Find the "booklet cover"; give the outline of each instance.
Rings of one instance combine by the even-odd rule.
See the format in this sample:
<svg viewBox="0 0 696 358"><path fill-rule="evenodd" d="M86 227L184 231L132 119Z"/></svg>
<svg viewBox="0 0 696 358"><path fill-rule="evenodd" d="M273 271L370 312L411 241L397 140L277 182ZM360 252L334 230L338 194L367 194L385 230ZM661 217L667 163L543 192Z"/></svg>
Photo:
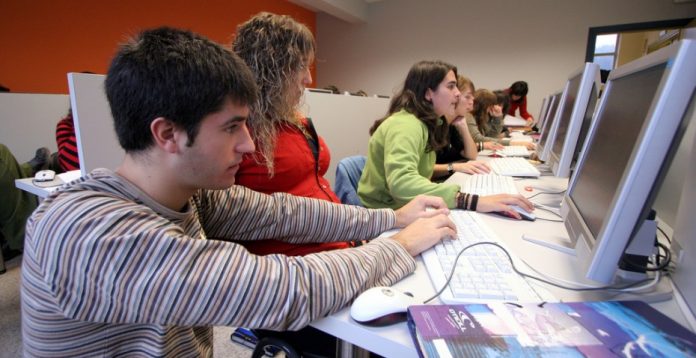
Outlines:
<svg viewBox="0 0 696 358"><path fill-rule="evenodd" d="M533 304L502 303L449 305L416 305L408 308L409 328L420 357L696 357L696 335L642 301L609 301L604 302L551 303Z"/></svg>

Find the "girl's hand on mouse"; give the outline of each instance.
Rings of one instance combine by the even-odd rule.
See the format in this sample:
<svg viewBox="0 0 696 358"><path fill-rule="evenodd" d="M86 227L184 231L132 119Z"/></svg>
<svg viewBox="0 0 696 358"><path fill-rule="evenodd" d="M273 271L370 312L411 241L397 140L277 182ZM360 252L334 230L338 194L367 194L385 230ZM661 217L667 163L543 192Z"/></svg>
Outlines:
<svg viewBox="0 0 696 358"><path fill-rule="evenodd" d="M487 163L476 161L469 161L464 163L453 163L453 167L455 171L464 173L469 174L483 174L490 173L491 169Z"/></svg>
<svg viewBox="0 0 696 358"><path fill-rule="evenodd" d="M510 205L516 205L528 212L532 212L534 208L533 204L527 199L521 195L502 194L492 195L479 197L476 212L492 212L496 211L505 212L517 219L522 219L518 212L510 208Z"/></svg>
<svg viewBox="0 0 696 358"><path fill-rule="evenodd" d="M429 218L420 218L390 238L400 243L410 255L415 256L428 249L437 243L444 239L456 238L456 227L446 214L438 214Z"/></svg>
<svg viewBox="0 0 696 358"><path fill-rule="evenodd" d="M405 227L420 218L427 218L442 214L449 215L449 210L447 205L442 198L433 196L423 195L419 195L399 209L395 211L396 216L395 227L400 228Z"/></svg>

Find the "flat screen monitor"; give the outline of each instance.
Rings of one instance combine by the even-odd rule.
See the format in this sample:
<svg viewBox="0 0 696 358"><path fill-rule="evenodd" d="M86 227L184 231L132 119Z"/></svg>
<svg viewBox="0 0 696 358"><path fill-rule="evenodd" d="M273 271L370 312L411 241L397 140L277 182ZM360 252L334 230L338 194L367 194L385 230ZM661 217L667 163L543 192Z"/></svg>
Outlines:
<svg viewBox="0 0 696 358"><path fill-rule="evenodd" d="M568 190L564 198L565 225L576 252L579 264L588 279L608 283L614 280L619 264L630 241L635 241L651 210L653 202L686 126L685 115L696 86L696 45L690 40L683 40L613 70L609 77L575 174L571 179ZM645 237L654 241L655 231Z"/></svg>
<svg viewBox="0 0 696 358"><path fill-rule="evenodd" d="M114 169L121 163L125 156L125 152L119 144L114 127L113 119L104 88L105 75L78 73L68 73L68 80L73 117L80 164L81 175L86 175L96 168Z"/></svg>
<svg viewBox="0 0 696 358"><path fill-rule="evenodd" d="M536 118L535 123L534 121L533 126L535 126L539 128L543 125L547 112L548 112L549 104L551 96L546 96L542 101L541 109L540 110L539 114Z"/></svg>
<svg viewBox="0 0 696 358"><path fill-rule="evenodd" d="M550 96L549 108L543 126L542 126L539 139L537 143L537 148L536 148L538 157L543 161L547 160L550 147L547 144L550 132L556 117L558 109L562 94L562 92L558 92Z"/></svg>
<svg viewBox="0 0 696 358"><path fill-rule="evenodd" d="M583 67L573 72L568 79L566 89L559 108L560 114L555 123L556 128L554 138L550 138L551 151L548 163L555 176L564 178L569 176L572 159L578 142L581 126L592 97L596 99L600 82L599 65L592 63L586 63ZM593 117L591 112L589 118Z"/></svg>

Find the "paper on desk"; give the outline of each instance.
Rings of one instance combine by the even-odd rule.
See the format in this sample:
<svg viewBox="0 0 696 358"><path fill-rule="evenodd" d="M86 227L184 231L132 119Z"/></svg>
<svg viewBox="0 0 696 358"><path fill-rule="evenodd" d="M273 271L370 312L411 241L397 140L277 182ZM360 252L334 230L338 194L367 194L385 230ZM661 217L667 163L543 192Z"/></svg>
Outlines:
<svg viewBox="0 0 696 358"><path fill-rule="evenodd" d="M525 119L509 115L505 115L504 120L503 118L503 123L505 126L518 127L522 127L527 126L527 122Z"/></svg>

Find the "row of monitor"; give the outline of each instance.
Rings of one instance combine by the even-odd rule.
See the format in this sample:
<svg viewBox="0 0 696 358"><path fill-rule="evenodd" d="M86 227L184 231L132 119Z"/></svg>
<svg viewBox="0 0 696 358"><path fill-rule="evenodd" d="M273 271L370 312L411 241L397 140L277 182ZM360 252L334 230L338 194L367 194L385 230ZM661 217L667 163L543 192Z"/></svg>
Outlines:
<svg viewBox="0 0 696 358"><path fill-rule="evenodd" d="M696 44L691 40L683 40L611 71L600 99L600 78L598 65L589 63L570 74L563 91L548 96L543 102L537 125L541 132L537 145L537 153L541 160L546 161L555 175L561 177L570 177L569 186L562 203L563 220L569 235L570 243L587 278L594 281L608 283L614 281L621 261L631 239L640 237L639 233L649 215L657 193L694 110L694 95L696 83ZM654 229L648 236L649 246L654 245L655 235Z"/></svg>

